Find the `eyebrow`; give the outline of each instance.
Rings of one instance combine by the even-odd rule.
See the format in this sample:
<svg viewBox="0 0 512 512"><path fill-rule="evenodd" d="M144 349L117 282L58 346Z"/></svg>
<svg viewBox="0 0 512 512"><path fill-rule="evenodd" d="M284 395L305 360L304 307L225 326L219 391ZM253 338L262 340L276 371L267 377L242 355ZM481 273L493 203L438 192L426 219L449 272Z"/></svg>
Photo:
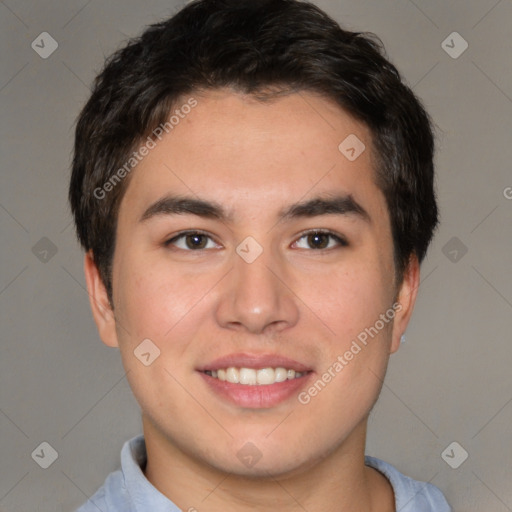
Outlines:
<svg viewBox="0 0 512 512"><path fill-rule="evenodd" d="M350 195L337 195L339 196L319 197L293 204L278 213L279 220L289 220L297 218L308 218L325 215L353 215L371 224L371 217L363 207ZM175 196L165 196L148 207L139 219L141 223L156 216L163 215L192 214L200 217L225 221L232 221L232 215L228 214L221 205L213 201L208 201L191 197Z"/></svg>
<svg viewBox="0 0 512 512"><path fill-rule="evenodd" d="M342 215L354 215L369 223L371 222L371 218L367 211L350 195L338 195L338 196L314 198L310 200L294 204L279 213L280 219L285 220L303 217L312 217L331 214Z"/></svg>
<svg viewBox="0 0 512 512"><path fill-rule="evenodd" d="M214 202L202 200L190 197L172 196L165 196L154 203L145 210L140 219L140 223L158 215L191 214L202 217L223 220L229 220L230 216L225 212L221 205Z"/></svg>

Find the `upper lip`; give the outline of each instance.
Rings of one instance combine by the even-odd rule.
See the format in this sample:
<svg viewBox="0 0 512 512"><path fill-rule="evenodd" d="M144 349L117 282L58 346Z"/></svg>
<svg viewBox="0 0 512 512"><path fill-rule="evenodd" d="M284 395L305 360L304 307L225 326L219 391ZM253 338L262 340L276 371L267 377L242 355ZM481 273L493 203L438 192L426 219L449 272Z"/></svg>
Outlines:
<svg viewBox="0 0 512 512"><path fill-rule="evenodd" d="M198 368L199 371L210 371L232 367L241 368L261 369L270 367L274 368L281 367L288 369L292 369L298 372L304 372L311 371L311 368L293 359L283 356L275 354L260 354L236 353L220 357Z"/></svg>

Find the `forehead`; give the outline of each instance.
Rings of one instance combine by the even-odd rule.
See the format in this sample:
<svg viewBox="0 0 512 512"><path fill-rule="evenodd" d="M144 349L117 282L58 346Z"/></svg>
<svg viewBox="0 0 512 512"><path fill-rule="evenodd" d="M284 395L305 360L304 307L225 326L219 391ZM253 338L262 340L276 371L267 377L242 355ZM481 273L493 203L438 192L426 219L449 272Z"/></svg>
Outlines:
<svg viewBox="0 0 512 512"><path fill-rule="evenodd" d="M197 104L191 109L184 109L174 116L171 130L155 139L155 145L136 166L121 205L121 215L125 203L130 203L130 210L142 208L167 193L199 196L204 199L224 204L225 209L234 211L242 209L256 213L261 206L279 209L292 198L296 201L306 198L308 194L323 195L332 192L356 195L359 202L373 203L376 209L382 208L382 197L374 182L371 135L367 127L353 118L332 102L311 93L302 92L262 102L251 97L224 90L216 90L205 93L192 95ZM180 108L179 102L173 112Z"/></svg>

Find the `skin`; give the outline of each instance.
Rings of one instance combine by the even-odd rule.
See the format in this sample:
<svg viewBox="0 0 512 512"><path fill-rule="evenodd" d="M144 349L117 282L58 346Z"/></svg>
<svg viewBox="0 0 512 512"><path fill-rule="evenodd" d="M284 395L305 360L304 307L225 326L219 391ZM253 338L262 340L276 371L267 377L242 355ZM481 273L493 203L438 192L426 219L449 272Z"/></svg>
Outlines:
<svg viewBox="0 0 512 512"><path fill-rule="evenodd" d="M393 490L384 476L363 464L368 415L378 396L390 354L396 351L413 309L419 280L419 264L413 256L400 286L396 286L390 221L384 197L375 184L370 131L329 100L304 92L263 103L231 91L219 90L195 95L199 104L136 166L120 206L113 270L113 311L90 252L85 256L85 273L94 317L103 343L120 349L127 377L141 407L148 457L145 473L151 483L184 510L247 510L320 511L394 511ZM213 393L196 369L214 359L232 353L281 354L306 364L313 370L307 378L310 386L350 347L353 340L392 306L396 299L402 306L395 316L307 406L299 403L296 395L274 407L259 409L238 407ZM279 212L295 202L335 195L350 195L368 213L368 220L357 214L328 214L279 220ZM190 214L162 214L140 221L145 210L168 193L218 202L230 216L222 220ZM198 229L212 236L204 250L188 249L184 239L166 246L166 241L189 229ZM147 337L160 348L160 356L146 368L132 352ZM337 148L350 133L365 143L366 150L352 163ZM322 229L346 239L348 246L327 237L328 248L313 248L303 231ZM253 237L264 250L254 262L246 263L235 250L247 236ZM250 440L263 456L249 469L236 454Z"/></svg>

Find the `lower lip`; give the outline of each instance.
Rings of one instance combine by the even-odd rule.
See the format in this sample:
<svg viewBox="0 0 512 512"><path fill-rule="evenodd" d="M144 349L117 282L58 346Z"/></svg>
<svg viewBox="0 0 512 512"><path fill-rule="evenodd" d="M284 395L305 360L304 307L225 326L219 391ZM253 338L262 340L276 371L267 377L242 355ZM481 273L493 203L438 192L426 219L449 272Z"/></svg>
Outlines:
<svg viewBox="0 0 512 512"><path fill-rule="evenodd" d="M274 407L283 402L298 394L300 389L305 387L311 376L312 372L306 374L301 377L277 383L266 385L253 385L235 384L212 377L202 372L199 372L210 388L218 395L236 405L240 407L259 409Z"/></svg>

